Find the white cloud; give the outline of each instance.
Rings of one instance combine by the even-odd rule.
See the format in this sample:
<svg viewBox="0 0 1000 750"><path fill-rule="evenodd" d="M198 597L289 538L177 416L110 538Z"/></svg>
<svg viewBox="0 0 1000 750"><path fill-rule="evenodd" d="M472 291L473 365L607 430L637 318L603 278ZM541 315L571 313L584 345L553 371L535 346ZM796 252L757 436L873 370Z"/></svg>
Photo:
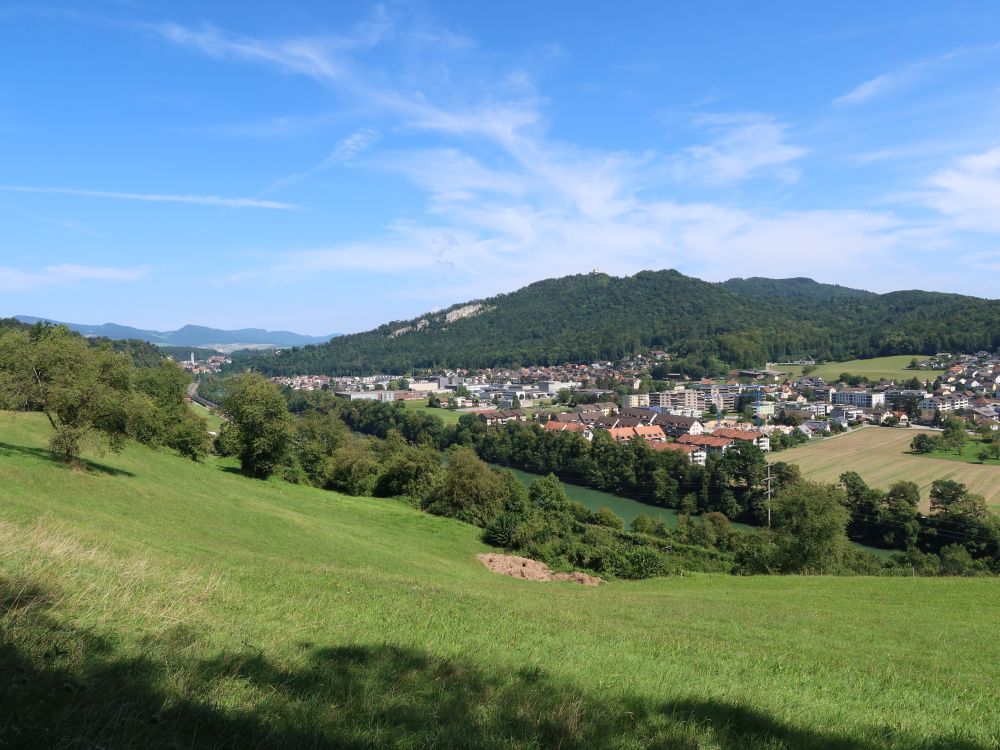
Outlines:
<svg viewBox="0 0 1000 750"><path fill-rule="evenodd" d="M863 82L847 93L834 99L832 104L836 106L846 106L863 104L914 84L949 63L973 60L996 53L1000 49L1000 45L985 45L972 47L957 48L935 57L911 63L872 78Z"/></svg>
<svg viewBox="0 0 1000 750"><path fill-rule="evenodd" d="M427 194L428 206L423 218L392 223L367 241L271 254L272 261L234 275L229 281L262 280L273 283L297 283L323 273L361 272L406 275L414 294L439 304L509 290L538 279L599 267L623 274L650 268L677 267L713 280L739 275L818 275L822 280L858 285L857 264L883 270L886 284L904 283L894 260L900 247L921 250L937 239L887 211L835 210L764 210L686 201L680 195L664 196L672 185L729 185L760 176L792 181L799 175L795 164L808 150L788 141L788 125L764 114L702 115L695 122L708 134L708 141L673 155L581 149L548 136L539 98L483 86L467 101L450 91L438 97L414 90L408 79L394 86L390 72L369 81L342 51L303 43L236 39L214 31L208 42L177 33L176 39L215 55L270 63L287 72L309 75L350 94L377 114L396 118L399 128L426 131L449 145L387 152L359 163L400 175ZM517 89L532 88L526 80Z"/></svg>
<svg viewBox="0 0 1000 750"><path fill-rule="evenodd" d="M340 69L329 54L335 45L317 40L303 39L290 40L275 44L248 38L242 38L226 34L213 26L205 25L196 29L173 23L165 23L151 27L165 39L175 44L194 49L213 57L224 59L228 58L276 65L290 72L306 75L326 83L336 82L340 77Z"/></svg>
<svg viewBox="0 0 1000 750"><path fill-rule="evenodd" d="M880 75L863 82L849 92L833 100L833 104L838 106L859 104L884 94L898 87L913 77L915 67L911 66L900 70Z"/></svg>
<svg viewBox="0 0 1000 750"><path fill-rule="evenodd" d="M273 192L316 175L334 166L351 160L374 144L380 137L379 133L369 128L365 128L357 131L342 139L328 155L322 161L305 171L288 175L274 182L262 192L266 194Z"/></svg>
<svg viewBox="0 0 1000 750"><path fill-rule="evenodd" d="M377 168L402 175L431 195L432 199L438 202L448 202L468 200L481 193L503 194L512 197L521 197L527 192L528 186L523 176L517 173L490 168L468 153L456 148L442 148L409 151L387 152L369 163Z"/></svg>
<svg viewBox="0 0 1000 750"><path fill-rule="evenodd" d="M26 193L70 195L74 196L104 198L146 202L157 202L191 204L232 208L257 208L277 210L292 210L298 208L291 204L253 198L232 198L210 195L149 194L69 188L0 185L0 191Z"/></svg>
<svg viewBox="0 0 1000 750"><path fill-rule="evenodd" d="M709 132L716 136L713 142L688 148L674 160L674 170L678 179L712 185L731 184L762 174L768 174L789 182L796 180L800 172L789 164L806 155L807 149L786 143L787 126L771 118L757 114L699 116L697 123L708 127Z"/></svg>
<svg viewBox="0 0 1000 750"><path fill-rule="evenodd" d="M992 233L1000 232L1000 147L986 152L963 157L950 167L935 174L929 180L930 189L917 196L926 204L950 218L960 228Z"/></svg>
<svg viewBox="0 0 1000 750"><path fill-rule="evenodd" d="M70 285L90 281L119 282L133 282L144 278L149 270L144 267L127 268L115 267L100 267L70 264L63 264L45 267L37 271L26 271L0 265L0 290L7 292L25 292L45 287Z"/></svg>
<svg viewBox="0 0 1000 750"><path fill-rule="evenodd" d="M478 106L445 108L433 105L421 92L405 94L365 78L350 61L349 52L357 46L352 37L330 37L319 39L266 40L233 36L211 26L193 29L168 22L152 28L166 40L213 57L266 64L285 72L308 76L327 86L335 88L370 106L404 118L408 127L460 135L475 136L499 141L509 137L517 130L537 123L539 116L531 97L500 103L488 100ZM364 43L374 45L380 38L369 39ZM522 75L520 83L523 88L525 82Z"/></svg>

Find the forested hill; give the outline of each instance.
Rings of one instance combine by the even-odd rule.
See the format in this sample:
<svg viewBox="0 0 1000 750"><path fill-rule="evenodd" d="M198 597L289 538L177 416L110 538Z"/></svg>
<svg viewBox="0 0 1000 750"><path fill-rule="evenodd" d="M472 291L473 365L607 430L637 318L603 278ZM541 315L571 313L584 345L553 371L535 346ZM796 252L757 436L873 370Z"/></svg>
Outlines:
<svg viewBox="0 0 1000 750"><path fill-rule="evenodd" d="M237 359L236 367L254 366L269 374L317 373L358 374L379 371L400 375L416 368L510 366L518 363L547 364L615 358L653 348L666 350L710 369L719 365L752 366L807 355L833 360L950 350L969 351L1000 348L1000 302L951 294L909 291L880 295L798 279L752 279L710 283L669 270L644 272L621 278L595 273L540 281L512 293L458 305L408 321L394 321L367 332L338 337L328 343L274 353L261 352Z"/></svg>
<svg viewBox="0 0 1000 750"><path fill-rule="evenodd" d="M808 278L773 279L758 277L734 278L722 283L725 288L742 295L770 297L787 297L818 300L830 300L878 296L871 292L835 285L820 283Z"/></svg>

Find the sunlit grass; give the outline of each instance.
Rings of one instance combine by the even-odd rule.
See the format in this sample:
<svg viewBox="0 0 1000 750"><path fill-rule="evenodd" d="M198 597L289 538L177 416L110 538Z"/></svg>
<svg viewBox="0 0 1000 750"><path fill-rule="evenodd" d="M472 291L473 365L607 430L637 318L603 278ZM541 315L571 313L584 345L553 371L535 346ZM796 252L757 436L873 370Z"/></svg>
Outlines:
<svg viewBox="0 0 1000 750"><path fill-rule="evenodd" d="M950 479L966 484L972 492L982 494L990 505L1000 506L1000 466L944 460L945 456L912 454L909 448L910 443L920 430L909 428L865 427L854 431L809 443L791 450L769 454L769 460L790 462L798 465L806 478L816 481L836 483L844 471L856 471L869 485L885 490L895 482L903 480L916 482L921 488L925 511L929 509L929 493L932 482L938 479ZM934 436L941 433L925 431Z"/></svg>
<svg viewBox="0 0 1000 750"><path fill-rule="evenodd" d="M702 576L613 583L595 589L570 583L528 582L491 575L474 558L484 548L474 527L420 513L401 503L244 479L225 460L199 464L139 447L101 457L83 474L51 462L44 453L46 427L34 414L0 421L0 745L304 747L837 747L841 748L994 747L1000 730L999 643L1000 587L993 579L757 578Z"/></svg>
<svg viewBox="0 0 1000 750"><path fill-rule="evenodd" d="M828 381L836 381L842 373L864 376L873 381L877 381L881 379L906 380L916 377L921 381L934 379L942 371L926 370L911 370L906 368L915 357L919 361L927 359L927 355L896 355L884 357L819 364L814 371L810 373L810 377L820 377ZM790 377L797 378L802 372L802 366L776 366L776 369L788 372Z"/></svg>

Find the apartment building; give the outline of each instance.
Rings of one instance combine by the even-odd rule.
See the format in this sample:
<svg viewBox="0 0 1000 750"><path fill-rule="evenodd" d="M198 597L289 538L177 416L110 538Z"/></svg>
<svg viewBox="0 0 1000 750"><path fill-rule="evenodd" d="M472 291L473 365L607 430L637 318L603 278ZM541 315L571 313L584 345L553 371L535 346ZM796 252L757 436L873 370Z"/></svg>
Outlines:
<svg viewBox="0 0 1000 750"><path fill-rule="evenodd" d="M832 403L842 405L848 405L871 409L885 406L886 400L885 393L881 392L875 392L865 389L848 389L835 392L832 395Z"/></svg>

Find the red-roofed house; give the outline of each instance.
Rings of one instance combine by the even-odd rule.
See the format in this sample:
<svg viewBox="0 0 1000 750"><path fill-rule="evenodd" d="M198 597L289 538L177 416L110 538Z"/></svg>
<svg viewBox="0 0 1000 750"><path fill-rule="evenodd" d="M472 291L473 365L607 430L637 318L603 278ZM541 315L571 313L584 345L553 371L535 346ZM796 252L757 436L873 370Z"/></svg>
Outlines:
<svg viewBox="0 0 1000 750"><path fill-rule="evenodd" d="M685 453L692 463L704 466L707 459L707 452L703 449L697 446L678 443L653 443L649 445L653 450L660 451L667 450L677 452Z"/></svg>
<svg viewBox="0 0 1000 750"><path fill-rule="evenodd" d="M717 436L705 435L683 435L678 438L676 442L680 444L691 445L702 448L708 453L723 453L734 443L734 439Z"/></svg>
<svg viewBox="0 0 1000 750"><path fill-rule="evenodd" d="M710 433L711 436L727 438L733 440L738 440L752 442L763 451L770 451L770 442L769 437L761 432L750 430L743 430L728 428L717 428Z"/></svg>

